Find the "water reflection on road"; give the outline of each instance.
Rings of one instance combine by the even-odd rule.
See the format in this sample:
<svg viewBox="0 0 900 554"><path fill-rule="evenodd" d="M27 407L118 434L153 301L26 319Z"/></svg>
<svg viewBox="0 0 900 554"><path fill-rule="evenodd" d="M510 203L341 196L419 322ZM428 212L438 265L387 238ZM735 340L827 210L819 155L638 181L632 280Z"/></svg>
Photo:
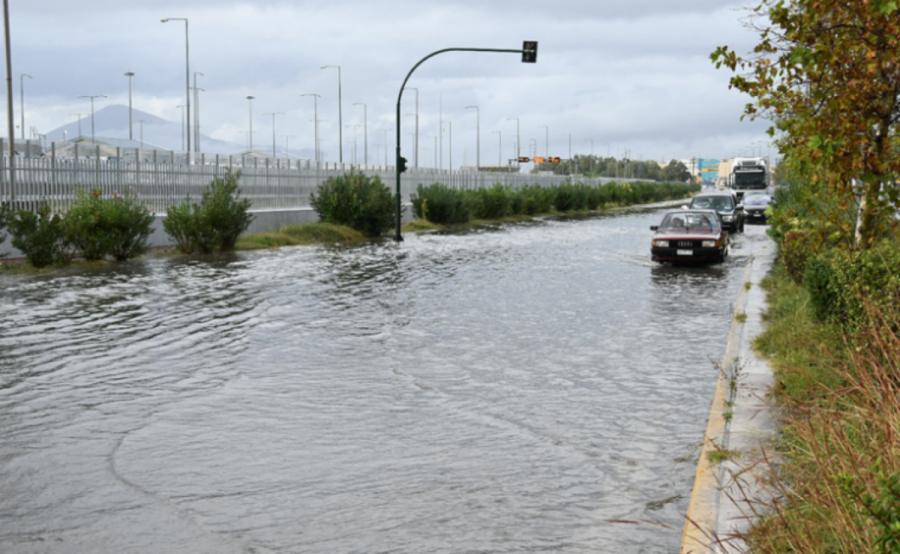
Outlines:
<svg viewBox="0 0 900 554"><path fill-rule="evenodd" d="M767 241L760 226L737 238L732 258L720 266L672 267L649 262L649 225L658 223L659 211L636 211L583 219L547 220L456 235L430 235L352 247L301 247L199 260L156 258L102 269L68 269L48 276L0 275L0 552L409 552L670 552L677 549L701 439L744 263L755 247Z"/></svg>

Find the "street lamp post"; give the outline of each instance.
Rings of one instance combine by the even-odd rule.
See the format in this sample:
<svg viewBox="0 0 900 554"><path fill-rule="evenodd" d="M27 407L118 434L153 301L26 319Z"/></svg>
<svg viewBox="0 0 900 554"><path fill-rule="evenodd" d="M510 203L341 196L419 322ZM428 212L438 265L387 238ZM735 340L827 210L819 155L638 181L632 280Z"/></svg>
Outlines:
<svg viewBox="0 0 900 554"><path fill-rule="evenodd" d="M81 95L76 98L89 98L91 103L91 124L92 138L92 142L95 142L95 136L94 113L94 98L107 98L107 95Z"/></svg>
<svg viewBox="0 0 900 554"><path fill-rule="evenodd" d="M476 109L476 165L477 171L480 171L480 108L477 106L466 106L465 109Z"/></svg>
<svg viewBox="0 0 900 554"><path fill-rule="evenodd" d="M356 106L359 105L363 106L364 112L364 126L363 124L364 132L364 161L365 165L368 165L368 143L367 139L368 135L367 128L367 107L365 103L355 103L352 105Z"/></svg>
<svg viewBox="0 0 900 554"><path fill-rule="evenodd" d="M594 139L588 139L590 143L591 147L590 153L591 157L591 162L590 171L592 176L593 176L594 168Z"/></svg>
<svg viewBox="0 0 900 554"><path fill-rule="evenodd" d="M272 115L272 135L273 145L272 149L273 153L273 158L277 158L276 143L276 135L275 120L275 116L280 115L284 115L284 112L267 112L262 115Z"/></svg>
<svg viewBox="0 0 900 554"><path fill-rule="evenodd" d="M347 125L346 128L353 128L354 136L352 144L353 144L352 155L352 162L350 163L357 164L357 130L361 125Z"/></svg>
<svg viewBox="0 0 900 554"><path fill-rule="evenodd" d="M190 125L190 80L189 57L189 24L187 18L165 18L160 20L163 24L169 21L184 21L185 25L186 68L186 112L185 125ZM185 129L185 133L187 138L187 148L186 148L188 163L190 163L190 152L191 146L189 129Z"/></svg>
<svg viewBox="0 0 900 554"><path fill-rule="evenodd" d="M384 164L387 168L388 164L388 148L387 144L388 140L388 133L394 129L390 128L381 128L380 130L384 132L384 147L385 157Z"/></svg>
<svg viewBox="0 0 900 554"><path fill-rule="evenodd" d="M286 155L290 160L289 145L289 138L292 138L296 136L294 135L280 135L282 136L280 137L285 139L285 151Z"/></svg>
<svg viewBox="0 0 900 554"><path fill-rule="evenodd" d="M145 120L144 119L140 119L138 120L139 124L139 130L140 144L140 148L143 149L143 124Z"/></svg>
<svg viewBox="0 0 900 554"><path fill-rule="evenodd" d="M129 107L129 140L133 140L133 128L132 95L132 77L136 74L130 71L123 74L128 78Z"/></svg>
<svg viewBox="0 0 900 554"><path fill-rule="evenodd" d="M81 117L87 114L82 114L78 113L80 114L68 114L71 116L76 116L78 119L78 132L79 138L82 134L81 121Z"/></svg>
<svg viewBox="0 0 900 554"><path fill-rule="evenodd" d="M308 96L312 96L314 99L314 138L315 142L314 149L314 154L316 162L320 162L319 149L319 131L317 109L317 101L320 95L315 93L305 93L300 95L301 97Z"/></svg>
<svg viewBox="0 0 900 554"><path fill-rule="evenodd" d="M448 131L448 171L452 171L452 121L447 119Z"/></svg>
<svg viewBox="0 0 900 554"><path fill-rule="evenodd" d="M339 119L338 123L339 135L339 162L343 164L342 148L343 144L342 135L342 130L343 126L342 121L342 104L341 81L341 69L339 65L324 65L319 69L336 68L338 72L338 105Z"/></svg>
<svg viewBox="0 0 900 554"><path fill-rule="evenodd" d="M537 127L540 128L544 128L545 130L545 156L548 160L549 158L549 127L546 125L541 125Z"/></svg>
<svg viewBox="0 0 900 554"><path fill-rule="evenodd" d="M197 87L197 75L206 76L201 72L194 72L193 76L194 102L194 151L200 153L200 126L199 103L199 92L204 90Z"/></svg>
<svg viewBox="0 0 900 554"><path fill-rule="evenodd" d="M498 170L502 165L502 134L500 130L496 130L491 133L498 133Z"/></svg>
<svg viewBox="0 0 900 554"><path fill-rule="evenodd" d="M248 100L249 121L248 140L248 152L252 152L253 147L252 136L252 102L256 97L249 95L245 98Z"/></svg>
<svg viewBox="0 0 900 554"><path fill-rule="evenodd" d="M24 142L25 138L25 119L24 96L24 78L27 77L30 79L33 79L32 75L24 73L20 75L20 98L21 120L21 137Z"/></svg>
<svg viewBox="0 0 900 554"><path fill-rule="evenodd" d="M434 142L434 161L433 165L437 170L438 164L438 138L437 136L433 136Z"/></svg>
<svg viewBox="0 0 900 554"><path fill-rule="evenodd" d="M520 137L520 127L519 118L515 117L508 117L507 121L511 120L515 120L517 122L516 143L516 152L517 164L519 163L517 158L521 157L520 150L520 146L521 142Z"/></svg>
<svg viewBox="0 0 900 554"><path fill-rule="evenodd" d="M181 123L182 143L182 151L186 152L185 141L186 134L185 125L185 105L180 105L175 107L181 110L182 125Z"/></svg>

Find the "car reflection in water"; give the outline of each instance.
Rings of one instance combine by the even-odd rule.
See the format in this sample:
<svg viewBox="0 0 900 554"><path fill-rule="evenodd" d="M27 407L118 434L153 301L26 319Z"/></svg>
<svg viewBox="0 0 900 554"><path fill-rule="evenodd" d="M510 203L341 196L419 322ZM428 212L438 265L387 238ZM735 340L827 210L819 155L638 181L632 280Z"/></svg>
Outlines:
<svg viewBox="0 0 900 554"><path fill-rule="evenodd" d="M666 212L659 226L651 226L651 230L655 231L651 245L651 257L652 261L682 263L711 262L723 262L728 254L729 236L722 226L717 212L713 210L696 210L682 209Z"/></svg>

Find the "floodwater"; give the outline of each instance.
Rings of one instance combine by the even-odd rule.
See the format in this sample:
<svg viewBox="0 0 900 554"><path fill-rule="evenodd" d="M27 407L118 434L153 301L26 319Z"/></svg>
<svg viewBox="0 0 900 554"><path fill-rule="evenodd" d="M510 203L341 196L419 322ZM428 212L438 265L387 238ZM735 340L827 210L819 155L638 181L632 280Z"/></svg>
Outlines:
<svg viewBox="0 0 900 554"><path fill-rule="evenodd" d="M661 219L657 209L580 219L546 220L456 235L408 236L404 243L381 242L349 247L297 247L205 259L153 258L100 268L71 268L45 275L0 274L0 553L356 553L675 552L678 548L701 441L746 257L766 239L761 226L737 237L730 261L714 267L670 267L649 262L650 225Z"/></svg>

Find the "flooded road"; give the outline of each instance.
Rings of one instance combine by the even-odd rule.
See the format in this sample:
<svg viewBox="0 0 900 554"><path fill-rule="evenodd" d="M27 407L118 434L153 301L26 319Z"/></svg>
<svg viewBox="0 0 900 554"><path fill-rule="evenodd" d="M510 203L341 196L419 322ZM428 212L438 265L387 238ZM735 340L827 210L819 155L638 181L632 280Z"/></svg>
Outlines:
<svg viewBox="0 0 900 554"><path fill-rule="evenodd" d="M649 262L650 225L658 223L661 211L648 210L569 220L545 220L458 235L407 236L407 240L348 247L296 247L209 259L152 258L104 268L71 268L45 275L0 275L0 551L7 553L346 553L677 552L701 440L747 255L767 240L762 226L747 227L725 265L675 268Z"/></svg>

